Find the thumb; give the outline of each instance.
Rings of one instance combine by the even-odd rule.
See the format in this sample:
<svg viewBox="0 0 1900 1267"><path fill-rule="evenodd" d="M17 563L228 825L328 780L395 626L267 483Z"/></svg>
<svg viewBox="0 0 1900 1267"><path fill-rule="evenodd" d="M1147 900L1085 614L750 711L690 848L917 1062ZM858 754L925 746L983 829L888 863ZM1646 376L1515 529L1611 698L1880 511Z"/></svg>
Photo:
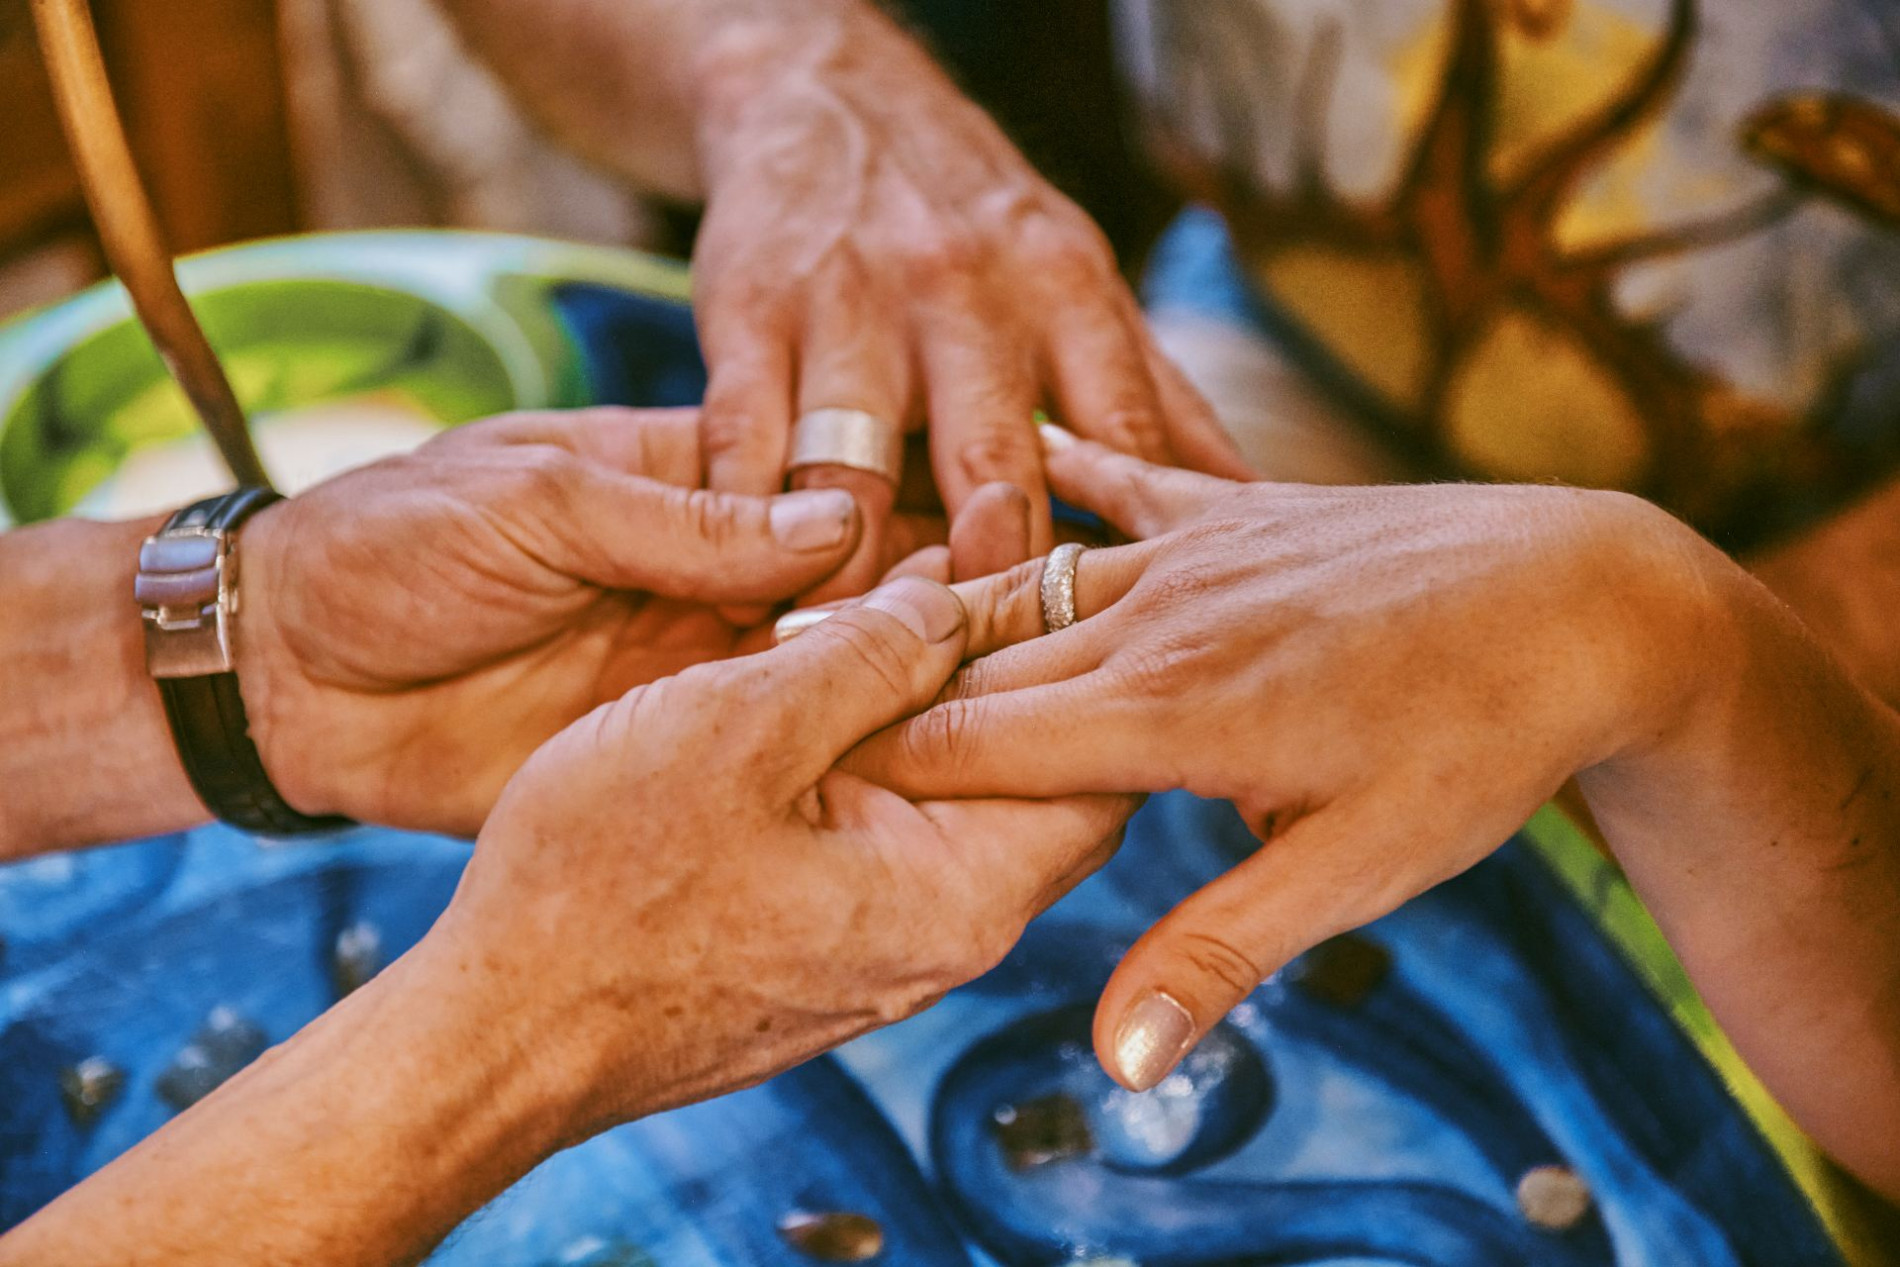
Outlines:
<svg viewBox="0 0 1900 1267"><path fill-rule="evenodd" d="M1298 822L1232 870L1180 903L1129 950L1104 989L1095 1017L1094 1043L1104 1070L1130 1090L1145 1091L1161 1082L1209 1030L1272 974L1310 947L1386 913L1404 899L1364 861L1368 826L1341 812L1323 810Z"/></svg>
<svg viewBox="0 0 1900 1267"><path fill-rule="evenodd" d="M874 591L860 601L836 611L789 643L755 657L751 698L765 703L773 735L784 736L787 764L799 786L809 786L868 735L928 707L959 666L966 638L967 619L960 601L947 587L920 577L904 577Z"/></svg>
<svg viewBox="0 0 1900 1267"><path fill-rule="evenodd" d="M1063 428L1044 423L1040 428L1047 480L1053 492L1064 501L1099 515L1131 538L1146 539L1166 533L1197 517L1223 494L1237 487L1233 481L1154 464L1079 437Z"/></svg>
<svg viewBox="0 0 1900 1267"><path fill-rule="evenodd" d="M677 487L638 476L624 475L590 463L578 463L554 496L537 497L530 511L555 549L548 561L584 580L611 589L648 591L668 598L707 603L776 603L807 591L849 559L861 534L861 518L851 494L837 489L810 490L765 497Z"/></svg>

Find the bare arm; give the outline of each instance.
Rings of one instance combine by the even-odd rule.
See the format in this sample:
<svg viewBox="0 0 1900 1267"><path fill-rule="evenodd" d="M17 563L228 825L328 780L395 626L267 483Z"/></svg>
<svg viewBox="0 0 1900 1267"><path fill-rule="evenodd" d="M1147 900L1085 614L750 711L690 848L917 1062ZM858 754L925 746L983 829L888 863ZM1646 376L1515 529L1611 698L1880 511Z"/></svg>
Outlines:
<svg viewBox="0 0 1900 1267"><path fill-rule="evenodd" d="M140 542L158 523L100 524L74 520L24 528L0 535L0 742L0 860L52 849L183 829L207 818L179 765L156 687L146 674L141 629L131 592Z"/></svg>
<svg viewBox="0 0 1900 1267"><path fill-rule="evenodd" d="M1793 541L1749 563L1755 575L1793 609L1824 645L1864 684L1888 703L1900 705L1900 602L1900 481L1891 481L1864 500Z"/></svg>
<svg viewBox="0 0 1900 1267"><path fill-rule="evenodd" d="M495 70L548 129L577 152L649 189L694 201L707 196L706 153L768 87L776 97L789 82L852 68L892 86L924 76L931 89L950 86L927 56L865 0L550 0L528 6L517 0L447 0L446 7L474 51Z"/></svg>

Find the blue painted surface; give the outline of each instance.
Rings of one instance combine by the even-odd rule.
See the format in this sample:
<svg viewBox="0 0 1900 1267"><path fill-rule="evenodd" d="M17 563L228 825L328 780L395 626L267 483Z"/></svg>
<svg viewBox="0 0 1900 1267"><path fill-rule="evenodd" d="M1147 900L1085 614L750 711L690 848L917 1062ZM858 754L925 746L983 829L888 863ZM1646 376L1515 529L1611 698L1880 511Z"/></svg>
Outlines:
<svg viewBox="0 0 1900 1267"><path fill-rule="evenodd" d="M437 1263L641 1262L705 1265L809 1262L776 1232L793 1210L867 1213L885 1229L884 1262L1042 1264L1093 1254L1153 1265L1272 1263L1828 1264L1840 1261L1798 1192L1703 1062L1529 850L1516 845L1363 932L1390 960L1361 995L1341 1000L1303 984L1299 965L1260 989L1222 1029L1201 1066L1143 1098L1120 1092L1096 1068L1086 1042L1092 1000L1122 949L1154 918L1252 846L1228 808L1171 795L1142 811L1118 860L1042 918L1002 966L927 1013L760 1087L621 1128L551 1160L461 1230L436 1256ZM0 869L0 911L16 963L0 988L0 1225L10 1225L171 1117L154 1084L216 1006L230 1007L280 1042L337 996L330 953L342 929L369 922L389 958L420 936L448 899L468 849L458 842L365 829L336 844L260 846L219 827L82 856L57 885L37 862ZM1056 1092L1082 1106L1092 1149L1012 1171L995 1130L999 1113ZM1557 1162L1576 1168L1595 1193L1595 1209L1568 1233L1539 1231L1520 1217L1512 1191L1524 1169ZM126 1070L125 1087L89 1126L76 1125L58 1094L59 1070L98 1054Z"/></svg>

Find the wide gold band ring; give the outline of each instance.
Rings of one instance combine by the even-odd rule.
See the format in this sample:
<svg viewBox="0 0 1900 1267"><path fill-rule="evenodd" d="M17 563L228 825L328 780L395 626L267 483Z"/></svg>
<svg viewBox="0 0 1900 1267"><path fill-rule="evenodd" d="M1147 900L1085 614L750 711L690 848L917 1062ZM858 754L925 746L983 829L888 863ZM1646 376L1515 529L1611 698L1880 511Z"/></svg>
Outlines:
<svg viewBox="0 0 1900 1267"><path fill-rule="evenodd" d="M901 428L861 409L827 408L808 412L799 418L793 429L787 475L812 466L833 465L871 472L895 486L901 483L904 458L904 439Z"/></svg>

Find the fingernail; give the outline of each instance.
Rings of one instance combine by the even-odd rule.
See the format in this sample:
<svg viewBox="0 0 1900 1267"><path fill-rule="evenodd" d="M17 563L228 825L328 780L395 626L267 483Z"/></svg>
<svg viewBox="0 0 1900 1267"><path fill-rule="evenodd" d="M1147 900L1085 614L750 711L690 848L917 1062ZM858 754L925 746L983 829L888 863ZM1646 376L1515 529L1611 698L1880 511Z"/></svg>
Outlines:
<svg viewBox="0 0 1900 1267"><path fill-rule="evenodd" d="M964 623L965 616L961 603L949 589L927 579L905 578L872 592L864 601L864 607L885 612L897 618L926 642L934 644L951 637Z"/></svg>
<svg viewBox="0 0 1900 1267"><path fill-rule="evenodd" d="M795 551L812 551L834 548L844 542L851 532L856 511L855 498L843 489L814 489L790 493L774 498L769 509L770 528L775 538L784 546Z"/></svg>
<svg viewBox="0 0 1900 1267"><path fill-rule="evenodd" d="M1125 1084L1138 1091L1145 1091L1158 1084L1190 1049L1194 1035L1194 1020L1181 1004L1165 992L1157 991L1148 995L1126 1015L1115 1040L1115 1058Z"/></svg>
<svg viewBox="0 0 1900 1267"><path fill-rule="evenodd" d="M782 645L836 614L836 608L807 608L792 611L779 618L774 624L774 634L777 644Z"/></svg>
<svg viewBox="0 0 1900 1267"><path fill-rule="evenodd" d="M1043 422L1037 428L1044 449L1049 452L1061 452L1074 446L1077 442L1077 437L1065 428L1050 422Z"/></svg>

